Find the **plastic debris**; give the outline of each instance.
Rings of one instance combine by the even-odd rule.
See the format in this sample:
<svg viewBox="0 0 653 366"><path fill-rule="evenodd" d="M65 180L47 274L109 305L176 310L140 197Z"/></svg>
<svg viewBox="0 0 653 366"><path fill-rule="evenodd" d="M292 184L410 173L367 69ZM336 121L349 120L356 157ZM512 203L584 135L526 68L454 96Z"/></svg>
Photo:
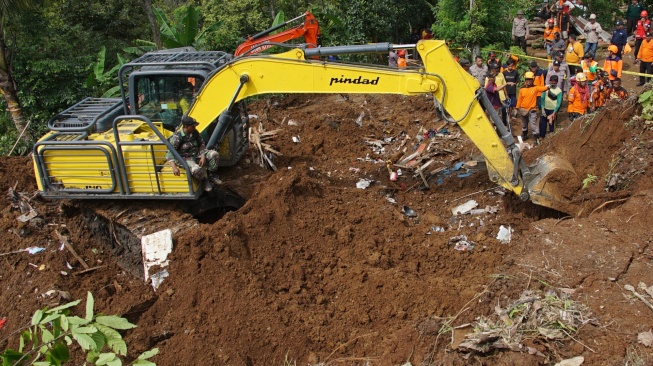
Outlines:
<svg viewBox="0 0 653 366"><path fill-rule="evenodd" d="M365 113L363 110L357 119L356 119L355 123L360 127L362 127L362 122L365 115Z"/></svg>
<svg viewBox="0 0 653 366"><path fill-rule="evenodd" d="M505 226L501 225L500 227L496 238L501 242L504 244L506 244L510 243L511 239L512 230L510 226L509 225L507 229Z"/></svg>
<svg viewBox="0 0 653 366"><path fill-rule="evenodd" d="M478 203L474 200L470 200L452 209L453 216L454 215L459 215L469 213L470 211L478 206Z"/></svg>
<svg viewBox="0 0 653 366"><path fill-rule="evenodd" d="M172 236L172 232L170 229L166 229L149 235L144 235L141 240L142 251L145 281L155 276L149 276L149 271L153 266L166 267L169 262L167 259L168 254L171 253L173 247ZM152 280L154 291L167 275L158 275L162 272L158 272L156 276L158 276L156 280ZM155 281L157 282L155 286Z"/></svg>
<svg viewBox="0 0 653 366"><path fill-rule="evenodd" d="M30 254L36 254L40 252L45 251L45 248L41 247L30 247L23 250L26 251Z"/></svg>
<svg viewBox="0 0 653 366"><path fill-rule="evenodd" d="M391 197L387 197L386 195L386 200L391 203L394 204L396 204L396 200L393 198Z"/></svg>
<svg viewBox="0 0 653 366"><path fill-rule="evenodd" d="M449 245L454 244L454 249L460 251L469 251L473 250L476 245L474 242L468 240L466 235L460 235L450 238L450 239L448 243Z"/></svg>
<svg viewBox="0 0 653 366"><path fill-rule="evenodd" d="M390 180L392 181L396 181L398 178L398 173L396 172L392 172L390 175Z"/></svg>
<svg viewBox="0 0 653 366"><path fill-rule="evenodd" d="M417 215L415 211L409 207L407 206L403 206L402 209L402 213L408 217L416 217Z"/></svg>
<svg viewBox="0 0 653 366"><path fill-rule="evenodd" d="M295 143L299 143L300 141L300 140L299 136L292 136L292 141Z"/></svg>
<svg viewBox="0 0 653 366"><path fill-rule="evenodd" d="M648 332L643 332L639 333L637 338L639 343L647 347L651 347L653 344L653 334L650 329Z"/></svg>
<svg viewBox="0 0 653 366"><path fill-rule="evenodd" d="M369 187L372 182L372 180L365 179L361 179L356 183L356 187L359 189L365 189Z"/></svg>
<svg viewBox="0 0 653 366"><path fill-rule="evenodd" d="M433 232L445 232L445 228L444 228L440 226L432 226L431 229Z"/></svg>
<svg viewBox="0 0 653 366"><path fill-rule="evenodd" d="M156 291L159 286L160 286L164 279L168 277L169 275L168 271L165 269L151 276L150 277L151 281L154 291Z"/></svg>
<svg viewBox="0 0 653 366"><path fill-rule="evenodd" d="M6 323L7 322L7 318L6 317L2 317L4 318L0 319L0 329L2 329Z"/></svg>
<svg viewBox="0 0 653 366"><path fill-rule="evenodd" d="M582 365L584 361L584 357L582 356L578 356L573 358L563 360L560 362L555 364L555 366L578 366Z"/></svg>

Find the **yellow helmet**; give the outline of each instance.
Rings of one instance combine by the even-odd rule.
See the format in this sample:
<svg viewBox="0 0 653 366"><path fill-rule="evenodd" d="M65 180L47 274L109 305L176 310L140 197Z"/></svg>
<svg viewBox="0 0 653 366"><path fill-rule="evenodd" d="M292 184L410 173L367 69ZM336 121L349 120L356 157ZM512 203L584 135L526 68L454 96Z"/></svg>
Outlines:
<svg viewBox="0 0 653 366"><path fill-rule="evenodd" d="M587 76L583 73L578 73L576 76L576 80L579 81L587 81Z"/></svg>
<svg viewBox="0 0 653 366"><path fill-rule="evenodd" d="M618 47L615 45L611 45L608 47L608 51L612 52L613 53L618 53Z"/></svg>
<svg viewBox="0 0 653 366"><path fill-rule="evenodd" d="M534 73L529 71L525 73L524 76L525 79L534 79Z"/></svg>

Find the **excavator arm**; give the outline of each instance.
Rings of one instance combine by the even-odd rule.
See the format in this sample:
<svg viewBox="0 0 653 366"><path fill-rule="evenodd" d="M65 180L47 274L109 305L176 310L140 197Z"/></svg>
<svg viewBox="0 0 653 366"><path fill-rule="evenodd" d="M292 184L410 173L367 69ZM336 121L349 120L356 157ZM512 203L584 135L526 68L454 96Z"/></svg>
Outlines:
<svg viewBox="0 0 653 366"><path fill-rule="evenodd" d="M302 15L252 36L249 36L246 41L239 45L235 51L233 56L237 57L246 54L252 55L263 51L274 46L275 43L283 43L287 41L304 37L305 43L308 47L316 47L320 45L319 42L320 32L318 22L310 12L307 12ZM276 30L284 27L287 25L295 22L304 17L304 22L300 24L281 32L274 34L269 34Z"/></svg>
<svg viewBox="0 0 653 366"><path fill-rule="evenodd" d="M236 59L212 74L203 87L189 113L200 123L199 130L204 129L218 118L218 123L208 143L210 147L222 140L222 132L229 129L230 123L223 111L229 111L234 103L252 96L269 93L349 93L418 95L426 93L431 94L437 107L442 111L446 119L460 127L485 156L490 180L514 192L523 200L531 200L538 204L564 211L563 199L543 177L555 169L571 170L563 161L550 157L540 158L535 166L527 167L522 158L522 154L513 137L501 121L477 80L459 66L443 41L427 40L414 45L396 46L389 44L378 44L355 46L325 47L304 50L296 49L278 55L258 56ZM391 49L416 47L425 66L415 69L395 69L379 66L318 61L311 59L317 56L358 53L386 53Z"/></svg>

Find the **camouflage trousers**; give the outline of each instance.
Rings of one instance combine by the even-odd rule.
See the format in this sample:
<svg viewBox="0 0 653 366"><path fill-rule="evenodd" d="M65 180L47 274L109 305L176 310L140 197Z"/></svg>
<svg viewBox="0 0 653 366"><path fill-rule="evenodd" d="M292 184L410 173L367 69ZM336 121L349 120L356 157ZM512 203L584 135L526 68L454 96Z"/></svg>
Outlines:
<svg viewBox="0 0 653 366"><path fill-rule="evenodd" d="M204 181L207 177L207 170L209 175L217 172L219 161L219 152L212 150L207 150L205 154L206 158L206 163L203 168L198 165L199 160L199 156L197 159L189 158L185 159L186 162L190 170L192 176L199 181Z"/></svg>

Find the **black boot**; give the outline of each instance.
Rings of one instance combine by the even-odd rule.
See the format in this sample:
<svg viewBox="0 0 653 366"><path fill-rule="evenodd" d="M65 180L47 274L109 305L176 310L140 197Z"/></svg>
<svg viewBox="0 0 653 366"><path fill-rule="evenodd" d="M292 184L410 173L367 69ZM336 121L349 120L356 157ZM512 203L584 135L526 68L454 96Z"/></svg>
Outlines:
<svg viewBox="0 0 653 366"><path fill-rule="evenodd" d="M522 139L525 140L527 139L528 133L527 131L523 131L522 134Z"/></svg>

